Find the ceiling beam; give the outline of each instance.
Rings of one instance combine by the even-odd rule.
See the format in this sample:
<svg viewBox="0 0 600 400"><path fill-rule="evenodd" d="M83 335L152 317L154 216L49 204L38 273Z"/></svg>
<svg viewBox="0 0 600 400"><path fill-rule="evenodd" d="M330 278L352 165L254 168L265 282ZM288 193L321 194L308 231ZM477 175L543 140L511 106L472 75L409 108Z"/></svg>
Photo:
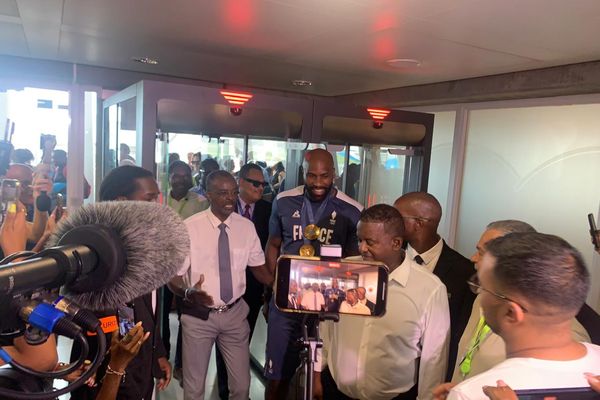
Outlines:
<svg viewBox="0 0 600 400"><path fill-rule="evenodd" d="M337 96L336 100L355 104L396 108L415 106L448 104L545 97L595 93L600 92L600 61L589 62L532 70L430 84L396 88L347 95Z"/></svg>

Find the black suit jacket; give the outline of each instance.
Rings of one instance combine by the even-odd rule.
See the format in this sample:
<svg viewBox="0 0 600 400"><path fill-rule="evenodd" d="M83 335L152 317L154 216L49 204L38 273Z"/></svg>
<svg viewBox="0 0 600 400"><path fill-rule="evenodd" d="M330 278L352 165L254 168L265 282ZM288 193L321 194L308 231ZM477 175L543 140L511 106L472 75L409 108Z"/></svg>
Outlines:
<svg viewBox="0 0 600 400"><path fill-rule="evenodd" d="M458 345L459 342L470 316L475 295L470 289L466 282L476 272L472 262L451 248L444 241L442 252L433 272L443 282L447 289L448 295L451 325L450 336L449 361L448 365L447 382L451 379L457 355Z"/></svg>
<svg viewBox="0 0 600 400"><path fill-rule="evenodd" d="M255 203L254 210L252 216L252 221L253 221L263 249L264 250L266 245L269 233L269 221L271 213L272 208L272 204L262 199Z"/></svg>
<svg viewBox="0 0 600 400"><path fill-rule="evenodd" d="M138 354L127 366L125 380L120 384L117 397L120 400L131 400L150 399L154 386L154 378L160 378L163 374L159 367L158 357L166 357L166 352L160 334L160 325L152 312L152 304L151 293L135 299L131 302L134 310L134 318L136 322L142 321L144 330L152 332L149 338L142 346ZM92 389L85 385L72 392L71 398L81 400L91 400L96 398L100 385ZM104 362L98 370L96 380L101 381L111 357L106 357ZM97 347L94 337L88 337L91 355L95 352ZM80 350L74 345L70 360L77 359ZM112 335L120 333L117 331L111 334L106 334L107 348L110 346ZM99 313L103 315L117 315L116 310Z"/></svg>
<svg viewBox="0 0 600 400"><path fill-rule="evenodd" d="M131 361L126 369L127 375L124 383L120 385L117 398L131 400L143 398L150 399L152 391L154 387L154 378L159 378L163 377L163 373L158 364L158 358L162 357L166 357L166 351L160 333L160 326L158 319L152 311L152 295L149 293L133 300L133 305L135 321L137 322L141 321L145 331L151 331L152 333L148 340L144 343L137 356Z"/></svg>
<svg viewBox="0 0 600 400"><path fill-rule="evenodd" d="M269 233L269 221L271 213L272 204L262 199L255 203L255 205L252 216L252 220L254 224L263 250L265 249ZM252 310L259 310L263 303L262 297L264 290L263 284L257 281L248 267L246 270L246 291L243 297L246 302ZM255 320L255 316L251 315L248 317ZM253 321L248 320L253 328Z"/></svg>

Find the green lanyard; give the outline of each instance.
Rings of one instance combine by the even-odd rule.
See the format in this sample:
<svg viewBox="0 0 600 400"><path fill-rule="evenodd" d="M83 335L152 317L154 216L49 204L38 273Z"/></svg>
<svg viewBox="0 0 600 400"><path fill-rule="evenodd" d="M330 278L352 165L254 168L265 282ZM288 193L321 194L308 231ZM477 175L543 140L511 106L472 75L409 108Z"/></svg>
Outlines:
<svg viewBox="0 0 600 400"><path fill-rule="evenodd" d="M178 210L177 209L177 214L181 216L181 213L184 207L188 200L188 199L187 195L181 202L181 203ZM169 194L167 201L169 207L173 208L171 205L171 197Z"/></svg>
<svg viewBox="0 0 600 400"><path fill-rule="evenodd" d="M480 316L476 331L471 340L467 351L460 364L460 370L463 377L465 377L470 373L471 369L471 365L473 356L479 347L481 343L487 337L491 331L491 328L487 325L483 316Z"/></svg>

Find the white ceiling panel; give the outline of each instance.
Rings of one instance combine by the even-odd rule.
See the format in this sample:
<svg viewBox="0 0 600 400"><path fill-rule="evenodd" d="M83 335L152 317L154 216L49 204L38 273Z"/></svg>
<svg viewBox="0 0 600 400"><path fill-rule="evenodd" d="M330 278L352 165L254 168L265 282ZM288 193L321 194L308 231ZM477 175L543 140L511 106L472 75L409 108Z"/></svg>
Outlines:
<svg viewBox="0 0 600 400"><path fill-rule="evenodd" d="M171 75L241 85L333 95L465 78L600 59L600 0L451 0L126 0L0 0L0 54L19 55ZM414 58L423 62L419 68L393 69L385 61L392 58ZM132 62L131 57L158 57L160 65L150 66ZM311 88L293 88L289 82L294 79L307 79L315 82Z"/></svg>
<svg viewBox="0 0 600 400"><path fill-rule="evenodd" d="M0 21L0 49L14 55L23 56L29 56L27 42L21 25L12 23L8 23Z"/></svg>
<svg viewBox="0 0 600 400"><path fill-rule="evenodd" d="M17 5L15 0L0 0L0 15L19 17L19 14Z"/></svg>

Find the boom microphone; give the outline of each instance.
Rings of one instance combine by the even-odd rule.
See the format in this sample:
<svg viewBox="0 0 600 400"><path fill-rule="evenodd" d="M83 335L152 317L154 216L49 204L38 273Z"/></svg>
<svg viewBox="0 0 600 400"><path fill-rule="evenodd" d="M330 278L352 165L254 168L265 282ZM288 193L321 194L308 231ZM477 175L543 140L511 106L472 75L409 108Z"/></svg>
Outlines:
<svg viewBox="0 0 600 400"><path fill-rule="evenodd" d="M113 201L84 206L59 223L55 232L49 240L47 248L32 259L0 267L0 295L9 295L19 291L46 289L62 286L64 294L84 308L97 311L115 308L164 285L175 275L189 252L189 239L186 228L179 216L171 209L156 203L132 201Z"/></svg>

